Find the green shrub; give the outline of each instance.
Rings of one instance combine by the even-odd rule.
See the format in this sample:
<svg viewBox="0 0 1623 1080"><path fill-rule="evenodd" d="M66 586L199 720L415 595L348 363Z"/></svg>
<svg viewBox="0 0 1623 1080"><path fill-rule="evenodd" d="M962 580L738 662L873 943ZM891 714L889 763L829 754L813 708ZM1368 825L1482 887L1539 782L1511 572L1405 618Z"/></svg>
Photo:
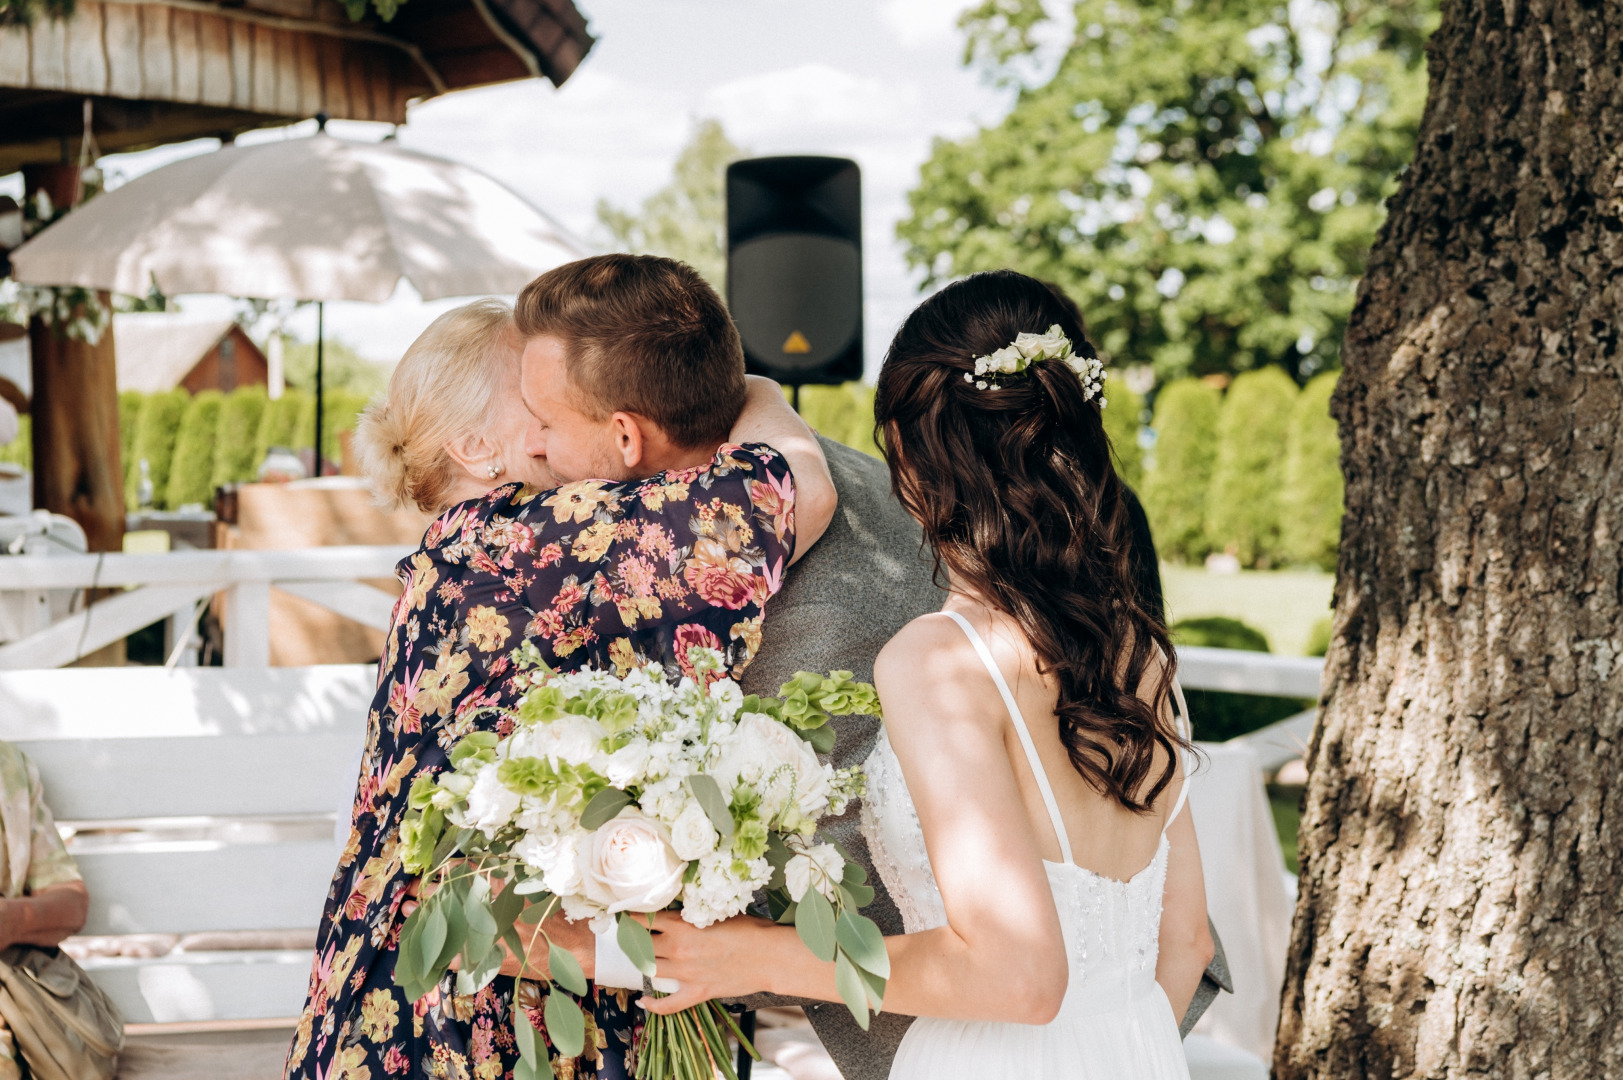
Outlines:
<svg viewBox="0 0 1623 1080"><path fill-rule="evenodd" d="M134 470L133 454L140 411L146 395L139 391L123 391L118 394L118 410L120 439L122 478L127 487Z"/></svg>
<svg viewBox="0 0 1623 1080"><path fill-rule="evenodd" d="M1336 422L1328 410L1339 373L1329 372L1313 378L1302 391L1291 414L1287 438L1282 508L1282 545L1284 556L1292 562L1311 564L1327 570L1335 570L1343 505L1344 486L1339 461L1339 441Z"/></svg>
<svg viewBox="0 0 1623 1080"><path fill-rule="evenodd" d="M1326 657L1333 635L1333 621L1331 617L1325 617L1314 624L1309 634L1306 655L1316 657Z"/></svg>
<svg viewBox="0 0 1623 1080"><path fill-rule="evenodd" d="M371 399L369 394L341 388L328 391L324 396L323 437L324 455L327 460L342 464L342 450L339 436L342 432L354 430L357 419ZM313 433L313 406L312 402L311 423Z"/></svg>
<svg viewBox="0 0 1623 1080"><path fill-rule="evenodd" d="M25 414L18 417L19 429L17 437L10 443L0 446L0 462L18 465L26 469L31 469L32 456L31 449L31 417Z"/></svg>
<svg viewBox="0 0 1623 1080"><path fill-rule="evenodd" d="M1310 707L1311 701L1296 699L1190 689L1186 693L1195 739L1203 741L1225 741L1277 722ZM1205 617L1182 620L1169 627L1174 645L1225 648L1267 652L1270 646L1264 634L1239 620L1223 617Z"/></svg>
<svg viewBox="0 0 1623 1080"><path fill-rule="evenodd" d="M1206 505L1207 540L1215 550L1233 551L1243 566L1265 567L1283 560L1280 540L1286 435L1299 390L1283 369L1271 366L1238 375L1228 390L1219 415L1216 458Z"/></svg>
<svg viewBox="0 0 1623 1080"><path fill-rule="evenodd" d="M138 416L130 466L126 474L126 502L132 508L138 507L139 463L143 460L148 462L154 505L160 508L165 504L172 460L181 423L191 399L184 389L149 394L142 405Z"/></svg>
<svg viewBox="0 0 1623 1080"><path fill-rule="evenodd" d="M203 390L193 398L182 420L172 461L165 503L171 511L192 505L207 506L213 500L211 483L215 465L215 449L224 395L219 390Z"/></svg>
<svg viewBox="0 0 1623 1080"><path fill-rule="evenodd" d="M1103 425L1112 445L1118 473L1125 482L1137 492L1144 480L1144 452L1139 440L1144 404L1143 398L1129 389L1119 372L1111 372L1105 384L1105 395L1108 405L1102 412Z"/></svg>
<svg viewBox="0 0 1623 1080"><path fill-rule="evenodd" d="M880 456L873 438L873 416L874 389L863 384L854 382L832 386L804 386L800 392L800 411L807 424L824 436L871 455Z"/></svg>
<svg viewBox="0 0 1623 1080"><path fill-rule="evenodd" d="M1152 467L1147 470L1140 493L1159 553L1165 558L1198 562L1209 550L1205 528L1206 501L1216 454L1215 445L1221 399L1218 391L1193 378L1173 381L1162 388L1155 399L1153 427L1156 432Z"/></svg>
<svg viewBox="0 0 1623 1080"><path fill-rule="evenodd" d="M219 416L213 474L210 481L211 487L254 481L260 461L255 455L259 427L268 403L267 389L262 386L238 387L225 397Z"/></svg>
<svg viewBox="0 0 1623 1080"><path fill-rule="evenodd" d="M280 398L269 402L263 413L255 441L254 466L256 470L263 461L270 447L279 446L296 451L313 445L313 399L301 390L287 389Z"/></svg>

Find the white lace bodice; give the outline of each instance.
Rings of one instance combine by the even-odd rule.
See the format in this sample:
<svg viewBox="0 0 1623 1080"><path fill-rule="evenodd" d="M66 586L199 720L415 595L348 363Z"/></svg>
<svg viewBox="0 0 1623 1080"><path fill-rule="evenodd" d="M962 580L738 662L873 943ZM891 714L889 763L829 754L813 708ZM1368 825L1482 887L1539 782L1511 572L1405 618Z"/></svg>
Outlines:
<svg viewBox="0 0 1623 1080"><path fill-rule="evenodd" d="M1165 830L1151 862L1129 881L1117 881L1076 865L1046 777L1015 701L983 642L968 623L948 611L963 626L1001 690L1047 804L1065 861L1044 863L1063 930L1071 974L1063 1014L1110 1011L1128 999L1139 997L1153 984L1168 855ZM947 920L915 807L887 734L882 732L865 765L868 786L861 810L861 829L880 876L903 919L906 932L913 933L945 925ZM1182 808L1185 793L1181 792L1168 824Z"/></svg>

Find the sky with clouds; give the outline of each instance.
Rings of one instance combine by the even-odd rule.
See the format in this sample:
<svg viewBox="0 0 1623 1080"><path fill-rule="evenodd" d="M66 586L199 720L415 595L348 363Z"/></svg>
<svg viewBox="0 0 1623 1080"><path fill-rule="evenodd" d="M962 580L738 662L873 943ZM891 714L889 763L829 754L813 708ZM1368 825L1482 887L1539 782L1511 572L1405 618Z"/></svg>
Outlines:
<svg viewBox="0 0 1623 1080"><path fill-rule="evenodd" d="M962 39L955 22L969 0L576 0L598 41L579 69L561 89L537 79L451 94L413 107L397 138L406 146L465 162L493 174L595 246L605 243L594 213L599 198L631 207L669 181L672 164L698 118L717 117L733 140L754 154L815 153L853 157L863 169L868 362L872 372L895 326L917 301L916 275L906 268L893 232L906 210L906 194L936 137L959 138L1003 116L1009 99L961 65ZM328 305L328 330L376 359L394 359L428 321L451 304L423 304L404 292L388 305ZM208 140L106 159L110 173L127 177L214 146ZM379 138L390 130L384 125L332 124L330 130L343 137ZM243 144L307 133L313 123L243 136ZM314 336L313 312L300 312L292 328L300 337ZM211 305L207 300L188 300L188 310Z"/></svg>

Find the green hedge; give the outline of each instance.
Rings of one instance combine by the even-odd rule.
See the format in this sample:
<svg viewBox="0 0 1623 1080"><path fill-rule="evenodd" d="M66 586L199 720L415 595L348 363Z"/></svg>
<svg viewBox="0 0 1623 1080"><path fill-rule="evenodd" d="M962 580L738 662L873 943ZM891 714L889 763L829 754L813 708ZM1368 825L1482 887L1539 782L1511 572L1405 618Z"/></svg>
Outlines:
<svg viewBox="0 0 1623 1080"><path fill-rule="evenodd" d="M254 458L256 470L263 461L270 447L279 446L298 451L313 444L313 427L314 401L309 395L300 390L288 389L280 398L269 403L263 414L256 438Z"/></svg>
<svg viewBox="0 0 1623 1080"><path fill-rule="evenodd" d="M1205 527L1206 501L1216 455L1215 445L1221 401L1219 391L1192 378L1170 382L1157 393L1152 426L1156 433L1153 467L1147 470L1140 493L1161 556L1172 559L1198 562L1209 550Z"/></svg>
<svg viewBox="0 0 1623 1080"><path fill-rule="evenodd" d="M251 482L255 479L261 459L254 456L260 424L269 401L265 386L239 387L226 396L220 414L217 430L211 488L233 483Z"/></svg>
<svg viewBox="0 0 1623 1080"><path fill-rule="evenodd" d="M1307 700L1189 689L1186 694L1195 739L1203 741L1225 741L1256 730L1300 712L1313 704ZM1175 645L1226 648L1265 652L1270 651L1266 635L1242 621L1224 617L1204 617L1181 620L1168 629Z"/></svg>
<svg viewBox="0 0 1623 1080"><path fill-rule="evenodd" d="M370 401L370 396L360 392L341 388L328 391L324 396L323 437L324 456L328 461L342 465L342 450L339 435L345 431L352 431L360 414ZM314 418L314 403L312 398L310 416L311 442L313 442Z"/></svg>
<svg viewBox="0 0 1623 1080"><path fill-rule="evenodd" d="M1206 537L1213 550L1234 552L1244 566L1265 567L1280 559L1281 549L1282 499L1286 438L1299 389L1281 368L1271 366L1239 375L1229 387L1219 415L1216 456L1206 508Z"/></svg>
<svg viewBox="0 0 1623 1080"><path fill-rule="evenodd" d="M1283 490L1282 551L1289 561L1335 570L1344 497L1344 485L1339 462L1340 445L1336 423L1328 408L1337 382L1338 372L1315 376L1300 393L1290 417L1287 437Z"/></svg>
<svg viewBox="0 0 1623 1080"><path fill-rule="evenodd" d="M126 502L131 509L138 508L139 464L142 459L148 462L155 506L162 508L166 501L172 460L181 424L190 401L190 396L183 388L148 395L141 405L137 420L130 465L126 475Z"/></svg>
<svg viewBox="0 0 1623 1080"><path fill-rule="evenodd" d="M193 505L208 507L212 502L212 480L218 429L224 396L220 391L211 389L198 393L191 401L182 420L173 457L165 502L167 509L174 510Z"/></svg>
<svg viewBox="0 0 1623 1080"><path fill-rule="evenodd" d="M118 412L120 439L122 478L127 487L133 468L133 454L139 414L146 395L139 391L123 391L118 394Z"/></svg>
<svg viewBox="0 0 1623 1080"><path fill-rule="evenodd" d="M1137 492L1144 480L1144 451L1138 440L1144 407L1144 398L1130 390L1119 372L1111 372L1105 384L1105 396L1108 403L1101 413L1104 428L1111 443L1119 476Z"/></svg>
<svg viewBox="0 0 1623 1080"><path fill-rule="evenodd" d="M31 445L31 417L25 414L18 417L19 429L17 437L10 443L0 446L0 462L18 465L26 469L31 469L32 458Z"/></svg>
<svg viewBox="0 0 1623 1080"><path fill-rule="evenodd" d="M824 436L874 456L880 456L873 438L873 415L874 389L861 383L854 382L840 385L805 386L800 389L800 411L807 424Z"/></svg>

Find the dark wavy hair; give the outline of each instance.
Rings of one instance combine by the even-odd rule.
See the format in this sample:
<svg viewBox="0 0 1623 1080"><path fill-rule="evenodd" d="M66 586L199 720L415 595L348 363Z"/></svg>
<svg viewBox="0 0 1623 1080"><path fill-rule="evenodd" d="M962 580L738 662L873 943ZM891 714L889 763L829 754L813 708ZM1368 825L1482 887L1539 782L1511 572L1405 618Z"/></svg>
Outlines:
<svg viewBox="0 0 1623 1080"><path fill-rule="evenodd" d="M1009 344L1022 332L1042 333L1057 323L1081 356L1095 356L1076 311L1037 280L1008 270L973 275L938 291L908 317L892 342L880 371L875 405L876 429L899 500L922 525L939 573L944 565L958 585L1017 621L1037 654L1039 671L1057 679L1059 731L1073 766L1096 790L1134 812L1147 812L1175 775L1176 751L1188 744L1161 717L1171 689L1175 655L1158 607L1143 595L1134 557L1130 494L1116 473L1098 402L1086 400L1078 376L1062 361L1038 361L1020 375L1002 377L1000 389L980 389L965 378L978 358ZM1148 701L1138 695L1160 652L1168 659L1148 684ZM1153 775L1157 745L1166 750L1165 766Z"/></svg>

